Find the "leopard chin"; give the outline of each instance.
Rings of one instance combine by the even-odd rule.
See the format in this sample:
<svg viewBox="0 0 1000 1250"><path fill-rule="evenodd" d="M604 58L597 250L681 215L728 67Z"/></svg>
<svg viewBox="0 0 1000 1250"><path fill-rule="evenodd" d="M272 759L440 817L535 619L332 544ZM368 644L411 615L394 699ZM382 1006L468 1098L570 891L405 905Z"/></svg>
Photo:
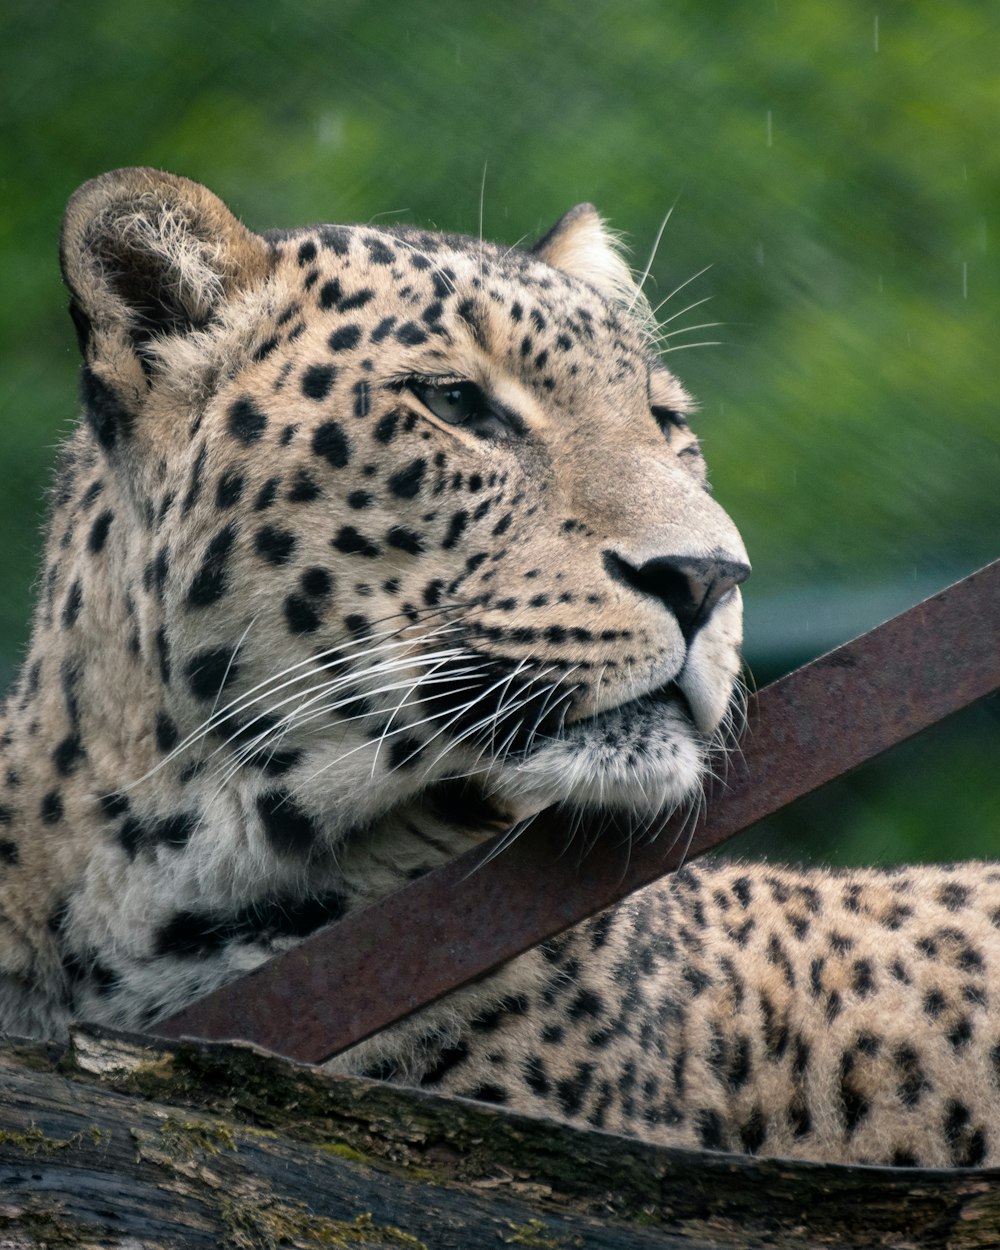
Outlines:
<svg viewBox="0 0 1000 1250"><path fill-rule="evenodd" d="M503 764L488 784L489 794L516 820L523 820L552 805L569 805L574 808L622 811L643 822L697 801L718 735L705 733L694 724L685 694L673 682L653 692L565 728L560 734L542 740L524 758Z"/></svg>

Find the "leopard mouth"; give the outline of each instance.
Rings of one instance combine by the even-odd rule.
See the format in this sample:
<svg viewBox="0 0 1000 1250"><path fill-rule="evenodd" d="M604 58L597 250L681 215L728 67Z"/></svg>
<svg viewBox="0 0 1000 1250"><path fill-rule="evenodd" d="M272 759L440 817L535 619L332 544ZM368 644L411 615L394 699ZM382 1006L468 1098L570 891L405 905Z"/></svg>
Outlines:
<svg viewBox="0 0 1000 1250"><path fill-rule="evenodd" d="M665 706L679 707L694 727L696 722L688 697L675 678L670 679L659 686L623 702L607 706L589 715L570 722L575 727L590 724L598 724L611 713L632 709L639 710Z"/></svg>

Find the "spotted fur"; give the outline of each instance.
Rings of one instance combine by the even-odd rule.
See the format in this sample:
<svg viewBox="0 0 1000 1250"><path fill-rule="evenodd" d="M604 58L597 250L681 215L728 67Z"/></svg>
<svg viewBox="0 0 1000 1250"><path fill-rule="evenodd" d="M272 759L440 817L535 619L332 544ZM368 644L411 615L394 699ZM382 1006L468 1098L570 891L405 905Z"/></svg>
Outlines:
<svg viewBox="0 0 1000 1250"><path fill-rule="evenodd" d="M594 210L575 208L529 252L408 228L322 226L255 236L203 187L156 171L131 169L85 184L68 207L61 256L82 353L83 420L60 455L30 651L0 727L0 1022L8 1032L55 1037L73 1016L138 1030L326 924L552 803L630 810L639 829L661 809L695 804L729 732L738 674L744 549L732 522L710 496L684 390L657 358L650 312ZM841 874L725 864L687 869L342 1057L336 1066L670 1143L804 1157L963 1165L1000 1160L999 873L987 865Z"/></svg>

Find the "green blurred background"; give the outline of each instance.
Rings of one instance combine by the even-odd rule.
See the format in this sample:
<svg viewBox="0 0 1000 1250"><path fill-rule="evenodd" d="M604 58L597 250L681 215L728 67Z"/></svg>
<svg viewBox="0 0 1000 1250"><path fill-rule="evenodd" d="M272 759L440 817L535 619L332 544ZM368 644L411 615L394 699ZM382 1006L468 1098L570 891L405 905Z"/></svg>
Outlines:
<svg viewBox="0 0 1000 1250"><path fill-rule="evenodd" d="M538 4L367 0L321 3L90 0L85 4L14 0L0 18L0 272L2 475L0 490L0 689L11 679L23 651L52 451L75 417L76 355L55 259L62 206L80 181L121 164L154 164L208 183L254 228L318 221L401 221L477 233L508 242L533 237L571 204L590 199L631 239L641 269L667 209L674 209L646 289L655 303L669 296L670 363L703 401L699 423L718 496L742 527L756 569L747 589L747 656L758 684L862 630L1000 554L1000 424L997 411L998 207L1000 200L1000 10L979 0L686 2L543 0ZM1000 839L1000 728L995 704L977 707L744 836L742 849L786 858L865 862L996 854Z"/></svg>

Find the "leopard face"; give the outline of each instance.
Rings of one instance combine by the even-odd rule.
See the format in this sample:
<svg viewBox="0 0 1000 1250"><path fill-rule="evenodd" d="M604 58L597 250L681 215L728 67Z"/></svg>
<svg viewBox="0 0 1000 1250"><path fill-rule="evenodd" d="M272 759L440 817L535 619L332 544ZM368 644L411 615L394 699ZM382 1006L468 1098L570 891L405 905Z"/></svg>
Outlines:
<svg viewBox="0 0 1000 1250"><path fill-rule="evenodd" d="M133 566L152 567L154 610L141 622L140 645L151 664L161 630L182 671L162 697L182 741L209 728L283 774L296 804L328 823L335 812L374 818L442 777L469 773L507 816L561 801L622 805L646 813L682 802L699 788L708 749L729 707L739 660L740 612L737 584L748 570L736 529L706 491L702 457L684 418L691 401L652 353L634 289L614 298L558 265L573 245L607 249L593 213L571 215L535 255L412 230L326 227L252 241L262 275L237 291L197 329L156 328L146 339L141 413L96 351L89 369L94 393L131 414L108 453L140 517L155 517L124 556Z"/></svg>

